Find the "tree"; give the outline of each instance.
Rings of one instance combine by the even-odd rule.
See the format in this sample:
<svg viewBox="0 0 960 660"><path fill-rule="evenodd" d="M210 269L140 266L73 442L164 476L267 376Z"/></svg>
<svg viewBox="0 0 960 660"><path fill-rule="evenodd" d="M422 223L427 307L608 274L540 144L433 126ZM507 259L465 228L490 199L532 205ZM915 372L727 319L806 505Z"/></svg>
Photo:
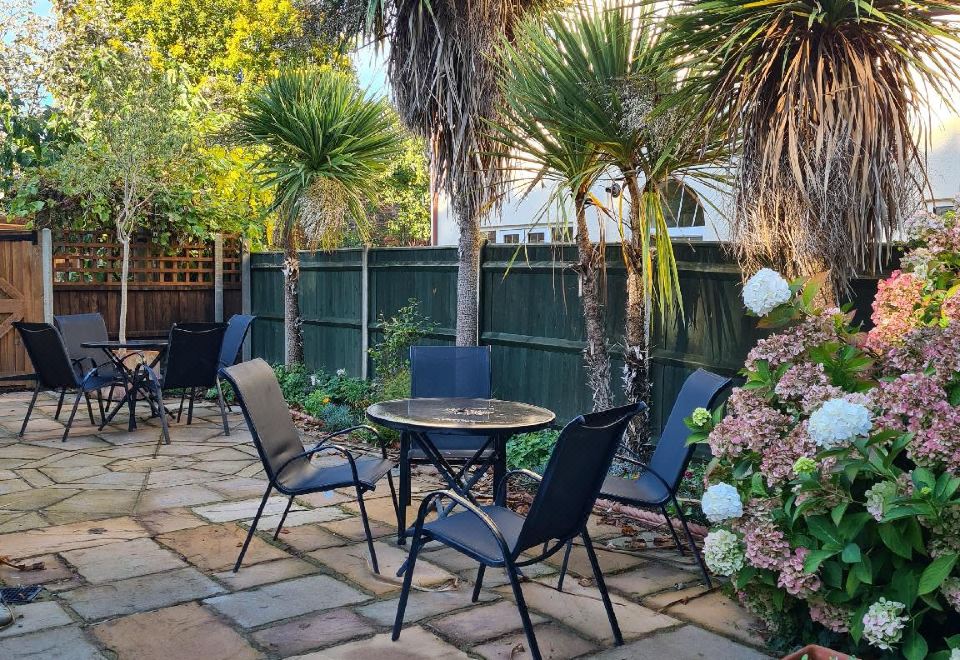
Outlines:
<svg viewBox="0 0 960 660"><path fill-rule="evenodd" d="M429 144L431 164L437 185L446 191L460 228L458 281L457 345L476 345L478 338L480 222L496 205L505 167L493 141L485 129L486 122L496 120L501 110L494 45L502 35L511 35L518 18L547 0L538 0L429 3L422 0L338 0L336 12L345 30L354 31L362 27L377 40L389 43L389 75L395 101L404 124Z"/></svg>
<svg viewBox="0 0 960 660"><path fill-rule="evenodd" d="M915 210L925 184L924 157L913 132L931 91L949 99L949 81L959 78L958 4L952 0L905 2L881 0L865 3L847 0L742 2L735 0L689 1L669 21L665 45L678 53L688 82L672 103L712 125L716 116L730 121L728 136L737 154L732 238L745 274L765 263L791 275L807 275L830 269L835 289L842 289L850 278L882 259L881 244L895 234L905 216Z"/></svg>
<svg viewBox="0 0 960 660"><path fill-rule="evenodd" d="M557 205L562 211L573 201L578 255L577 273L579 277L586 343L583 353L588 385L592 393L594 411L612 407L609 349L606 338L603 308L602 273L604 256L602 247L591 243L587 221L588 205L601 206L590 192L605 168L599 147L578 137L576 130L583 120L579 99L565 98L555 77L558 72L555 67L563 64L563 43L555 29L562 21L552 16L545 24L539 20L524 20L518 28L513 46L508 42L503 45L501 88L506 107L502 124L495 127L495 135L509 151L503 157L513 164L512 171L529 180L528 191L544 180L553 185L548 206Z"/></svg>
<svg viewBox="0 0 960 660"><path fill-rule="evenodd" d="M140 52L131 48L126 50L102 49L86 63L81 73L87 94L71 108L79 139L67 148L55 167L63 188L68 194L87 196L90 205L99 205L113 221L117 237L122 246L121 291L119 339L126 341L127 292L129 276L130 242L144 216L145 209L158 194L167 189L188 153L190 110L185 104L183 84L174 72L159 73L153 70Z"/></svg>
<svg viewBox="0 0 960 660"><path fill-rule="evenodd" d="M287 333L285 361L290 364L303 362L302 320L299 305L299 256L297 250L302 240L328 248L335 247L352 227L365 239L367 231L364 203L376 198L378 175L387 170L403 150L403 136L385 100L368 98L349 75L328 69L284 70L252 95L238 117L236 130L240 143L263 150L257 161L263 186L273 191L272 209L280 214L274 237L285 249L285 322Z"/></svg>

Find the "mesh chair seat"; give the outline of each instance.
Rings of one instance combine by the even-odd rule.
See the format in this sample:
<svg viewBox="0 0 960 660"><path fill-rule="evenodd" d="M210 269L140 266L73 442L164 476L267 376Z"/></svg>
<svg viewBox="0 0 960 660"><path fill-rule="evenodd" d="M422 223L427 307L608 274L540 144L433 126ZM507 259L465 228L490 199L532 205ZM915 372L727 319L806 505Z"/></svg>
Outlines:
<svg viewBox="0 0 960 660"><path fill-rule="evenodd" d="M289 493L302 494L318 491L324 491L348 486L352 487L355 483L349 463L345 462L332 466L321 467L304 461L301 466L291 466L290 470L285 470L278 483ZM396 466L391 460L375 458L359 458L355 461L359 484L367 489L374 489L377 482Z"/></svg>
<svg viewBox="0 0 960 660"><path fill-rule="evenodd" d="M468 511L446 516L425 524L423 529L429 536L450 546L479 561L496 564L504 561L502 550L494 535L477 516ZM491 518L502 534L511 552L516 547L525 518L505 507L493 506L483 506L479 508Z"/></svg>
<svg viewBox="0 0 960 660"><path fill-rule="evenodd" d="M637 479L608 476L605 480L601 489L600 497L614 500L652 505L659 505L669 500L670 492L656 476L649 471L645 471Z"/></svg>
<svg viewBox="0 0 960 660"><path fill-rule="evenodd" d="M117 384L117 379L114 374L116 372L108 372L105 374L98 368L95 372L91 373L82 381L84 390L89 391Z"/></svg>

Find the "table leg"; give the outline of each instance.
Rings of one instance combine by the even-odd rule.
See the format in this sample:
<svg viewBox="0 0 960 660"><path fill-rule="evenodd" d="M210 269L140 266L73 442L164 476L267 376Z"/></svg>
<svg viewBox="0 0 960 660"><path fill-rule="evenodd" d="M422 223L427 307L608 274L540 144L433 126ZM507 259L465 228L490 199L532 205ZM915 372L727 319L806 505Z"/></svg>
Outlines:
<svg viewBox="0 0 960 660"><path fill-rule="evenodd" d="M505 506L505 489L502 490L503 496L501 496L501 490L499 490L502 481L506 474L506 452L507 436L503 435L497 435L495 441L495 453L493 471L493 478L494 500L495 505L500 506Z"/></svg>
<svg viewBox="0 0 960 660"><path fill-rule="evenodd" d="M398 504L398 545L404 545L406 536L406 509L409 505L411 501L411 468L409 458L410 443L409 434L405 432L401 432L400 441L400 461L399 470L400 486Z"/></svg>

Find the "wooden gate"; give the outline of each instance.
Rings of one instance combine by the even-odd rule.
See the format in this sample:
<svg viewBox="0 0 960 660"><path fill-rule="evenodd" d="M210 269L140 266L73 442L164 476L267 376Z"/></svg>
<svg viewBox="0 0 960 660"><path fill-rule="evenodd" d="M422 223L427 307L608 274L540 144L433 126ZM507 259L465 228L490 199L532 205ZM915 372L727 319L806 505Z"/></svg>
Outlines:
<svg viewBox="0 0 960 660"><path fill-rule="evenodd" d="M12 323L20 320L33 321L43 321L41 255L36 233L22 230L2 230L0 234L0 385L16 384L17 377L33 373L33 369Z"/></svg>

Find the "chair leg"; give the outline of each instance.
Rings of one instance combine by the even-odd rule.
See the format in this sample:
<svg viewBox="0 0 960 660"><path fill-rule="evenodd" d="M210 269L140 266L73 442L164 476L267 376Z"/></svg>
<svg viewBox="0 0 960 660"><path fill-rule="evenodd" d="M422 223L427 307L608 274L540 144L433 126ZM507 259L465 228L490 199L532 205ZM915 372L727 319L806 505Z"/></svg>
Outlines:
<svg viewBox="0 0 960 660"><path fill-rule="evenodd" d="M566 572L567 572L569 558L573 547L573 542L571 538L568 542L565 549L563 559L561 564L559 577L557 587L557 591L562 591Z"/></svg>
<svg viewBox="0 0 960 660"><path fill-rule="evenodd" d="M678 550L681 555L685 555L685 550L681 541L672 523L672 521L665 506L661 504L661 511L666 521L671 533L673 539Z"/></svg>
<svg viewBox="0 0 960 660"><path fill-rule="evenodd" d="M399 638L403 622L404 615L409 593L412 583L412 578L418 553L420 549L421 531L419 525L413 536L407 561L405 574L392 633L392 640L395 641Z"/></svg>
<svg viewBox="0 0 960 660"><path fill-rule="evenodd" d="M282 528L286 518L289 512L294 500L294 496L291 495L289 499L283 514L273 536L273 540L277 540Z"/></svg>
<svg viewBox="0 0 960 660"><path fill-rule="evenodd" d="M89 394L89 392L84 392L84 397L86 401L86 405L88 412L88 414L91 425L96 425L93 413L91 401Z"/></svg>
<svg viewBox="0 0 960 660"><path fill-rule="evenodd" d="M38 379L24 419L19 434L19 438L24 435L28 422L31 415L40 390L40 383ZM61 395L61 400L62 402L63 393Z"/></svg>
<svg viewBox="0 0 960 660"><path fill-rule="evenodd" d="M170 445L170 441L169 428L167 423L166 414L163 402L163 393L161 388L158 383L147 376L145 376L148 393L147 399L151 401L156 398L161 426L161 436L165 444Z"/></svg>
<svg viewBox="0 0 960 660"><path fill-rule="evenodd" d="M196 388L191 388L190 393L190 397L188 407L188 416L187 423L188 425L192 424L192 420L194 401Z"/></svg>
<svg viewBox="0 0 960 660"><path fill-rule="evenodd" d="M398 521L398 545L405 545L406 529L405 519L406 517L406 507L411 503L411 476L409 458L409 438L406 433L402 433L401 436L399 466L399 495L397 515Z"/></svg>
<svg viewBox="0 0 960 660"><path fill-rule="evenodd" d="M73 404L71 413L65 426L65 429L62 438L62 442L65 442L67 438L78 408L81 397L82 398L83 394L82 390L78 391Z"/></svg>
<svg viewBox="0 0 960 660"><path fill-rule="evenodd" d="M181 397L177 416L176 420L178 424L181 420L186 394L186 390L182 388L181 393Z"/></svg>
<svg viewBox="0 0 960 660"><path fill-rule="evenodd" d="M56 420L58 420L60 415L65 396L66 392L66 388L61 388L60 394L57 407L54 418Z"/></svg>
<svg viewBox="0 0 960 660"><path fill-rule="evenodd" d="M225 400L225 403L227 411L232 413L233 411L232 406L229 402ZM222 387L221 382L219 376L217 376L216 379L217 386L222 392Z"/></svg>
<svg viewBox="0 0 960 660"><path fill-rule="evenodd" d="M269 484L265 492L254 519L253 520L237 560L233 569L234 573L238 572L245 554L256 530L256 528L272 490L272 484Z"/></svg>
<svg viewBox="0 0 960 660"><path fill-rule="evenodd" d="M685 516L676 499L673 495L674 504L676 508L689 545L700 568L705 580L708 589L712 588L712 582L710 578L709 573L701 554L690 531Z"/></svg>
<svg viewBox="0 0 960 660"><path fill-rule="evenodd" d="M477 602L481 591L486 567L482 562L479 566L471 599L471 602Z"/></svg>
<svg viewBox="0 0 960 660"><path fill-rule="evenodd" d="M220 410L225 437L230 435L224 400L219 379L216 379L216 387L218 398L218 402Z"/></svg>
<svg viewBox="0 0 960 660"><path fill-rule="evenodd" d="M519 576L513 562L508 559L505 567L512 587L517 607L519 611L531 655L534 660L541 660L542 658L522 591Z"/></svg>
<svg viewBox="0 0 960 660"><path fill-rule="evenodd" d="M614 637L615 643L618 646L624 643L622 635L603 577L596 554L593 547L585 527L581 534L593 571L595 580L600 593Z"/></svg>
<svg viewBox="0 0 960 660"><path fill-rule="evenodd" d="M97 388L96 394L101 422L105 419L105 412L102 394L101 388Z"/></svg>
<svg viewBox="0 0 960 660"><path fill-rule="evenodd" d="M376 554L373 542L372 535L365 507L363 496L363 492L359 484L355 484L357 499L360 511L361 518L366 538L372 566L374 573L379 574L380 573ZM408 565L408 571L413 567Z"/></svg>

